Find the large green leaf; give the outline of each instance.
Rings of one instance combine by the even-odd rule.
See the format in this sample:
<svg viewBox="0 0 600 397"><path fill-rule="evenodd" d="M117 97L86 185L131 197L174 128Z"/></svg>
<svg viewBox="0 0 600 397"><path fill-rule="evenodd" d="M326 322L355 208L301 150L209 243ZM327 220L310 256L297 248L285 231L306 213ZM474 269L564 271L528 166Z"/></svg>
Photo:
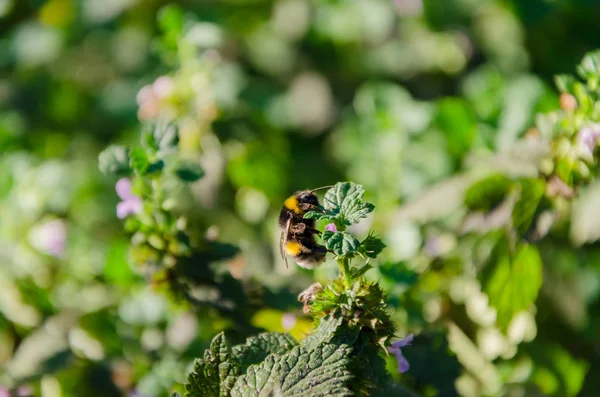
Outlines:
<svg viewBox="0 0 600 397"><path fill-rule="evenodd" d="M309 351L301 346L297 346L284 356L270 355L259 365L249 366L247 373L238 379L231 391L232 397L265 397L273 395L284 397L297 397L310 395L314 397L327 396L353 396L352 392L347 388L347 384L353 377L346 367L350 360L351 349L348 345L323 344Z"/></svg>
<svg viewBox="0 0 600 397"><path fill-rule="evenodd" d="M514 315L521 311L529 308L535 301L542 283L542 262L537 247L530 245L524 245L519 247L512 260L507 256L502 256L497 263L487 283L485 290L489 297L490 303L497 311L497 323L503 327L507 326Z"/></svg>
<svg viewBox="0 0 600 397"><path fill-rule="evenodd" d="M231 347L224 334L222 333L213 339L210 348L205 351L203 360L197 359L194 363L193 371L188 375L188 383L185 385L187 397L213 397L230 396L229 392L235 381L235 376L240 373L239 365L231 354Z"/></svg>
<svg viewBox="0 0 600 397"><path fill-rule="evenodd" d="M243 373L251 365L261 363L269 354L284 354L291 350L293 347L297 346L297 342L288 334L272 333L262 333L257 336L248 338L245 344L236 346L232 349L232 354L241 366Z"/></svg>

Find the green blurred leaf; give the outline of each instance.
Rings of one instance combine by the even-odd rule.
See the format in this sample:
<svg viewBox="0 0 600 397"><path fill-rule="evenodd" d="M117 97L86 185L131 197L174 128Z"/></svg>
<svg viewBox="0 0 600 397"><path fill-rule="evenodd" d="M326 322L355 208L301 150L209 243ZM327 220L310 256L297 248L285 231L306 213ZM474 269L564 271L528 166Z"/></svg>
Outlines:
<svg viewBox="0 0 600 397"><path fill-rule="evenodd" d="M561 74L563 75L558 75L554 77L555 84L559 91L565 93L569 93L573 91L574 84L577 80L571 75Z"/></svg>
<svg viewBox="0 0 600 397"><path fill-rule="evenodd" d="M194 182L203 177L205 173L201 165L197 162L190 160L181 160L175 167L175 173L179 179L185 182Z"/></svg>
<svg viewBox="0 0 600 397"><path fill-rule="evenodd" d="M164 31L170 33L179 33L182 31L184 18L184 12L179 5L170 4L163 7L159 10L157 19L159 27Z"/></svg>
<svg viewBox="0 0 600 397"><path fill-rule="evenodd" d="M467 208L472 211L482 211L487 212L489 211L498 205L506 198L514 183L511 179L502 174L494 174L478 181L465 191L464 203Z"/></svg>
<svg viewBox="0 0 600 397"><path fill-rule="evenodd" d="M128 261L128 254L129 244L125 241L119 239L115 241L109 246L104 267L104 276L108 282L119 284L126 284L136 276L130 267Z"/></svg>
<svg viewBox="0 0 600 397"><path fill-rule="evenodd" d="M464 100L457 98L448 98L441 100L438 106L437 124L446 136L446 144L449 152L454 159L459 160L467 153L472 146L476 131L475 129L477 120L474 113L471 108Z"/></svg>
<svg viewBox="0 0 600 397"><path fill-rule="evenodd" d="M496 264L485 288L490 301L490 305L497 309L497 323L502 327L506 327L514 315L523 310L527 310L535 301L542 283L542 262L537 247L530 245L521 245L512 259L507 256L502 256Z"/></svg>
<svg viewBox="0 0 600 397"><path fill-rule="evenodd" d="M129 161L129 150L123 146L111 145L99 154L98 161L99 159L99 169L105 174L119 176L129 176L131 172L131 169Z"/></svg>
<svg viewBox="0 0 600 397"><path fill-rule="evenodd" d="M131 149L129 153L130 167L135 171L141 175L144 175L150 164L148 157L145 151L139 147Z"/></svg>
<svg viewBox="0 0 600 397"><path fill-rule="evenodd" d="M519 198L515 204L512 212L513 226L518 232L520 236L525 236L531 225L538 207L545 193L546 185L544 181L536 178L524 178L519 180L520 192Z"/></svg>
<svg viewBox="0 0 600 397"><path fill-rule="evenodd" d="M585 79L595 79L597 80L600 76L600 51L594 51L585 55L583 59L577 69L578 74Z"/></svg>
<svg viewBox="0 0 600 397"><path fill-rule="evenodd" d="M346 232L339 232L324 231L322 237L323 240L327 249L333 251L335 255L340 256L348 255L356 252L360 246L360 242L356 238L350 234Z"/></svg>
<svg viewBox="0 0 600 397"><path fill-rule="evenodd" d="M163 122L158 122L153 131L153 138L157 148L160 152L165 153L173 150L177 147L179 140L178 130L177 125L173 123Z"/></svg>
<svg viewBox="0 0 600 397"><path fill-rule="evenodd" d="M557 345L553 345L549 346L545 345L542 349L537 348L532 352L532 356L537 364L532 377L534 382L540 387L541 391L547 395L558 395L568 397L574 397L578 395L583 385L589 366L586 362L575 358L565 349Z"/></svg>

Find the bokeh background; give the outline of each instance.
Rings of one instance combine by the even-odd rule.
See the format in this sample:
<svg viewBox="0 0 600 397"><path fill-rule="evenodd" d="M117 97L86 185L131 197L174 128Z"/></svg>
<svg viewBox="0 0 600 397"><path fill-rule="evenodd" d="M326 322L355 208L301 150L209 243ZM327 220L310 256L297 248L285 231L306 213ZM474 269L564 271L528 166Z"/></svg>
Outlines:
<svg viewBox="0 0 600 397"><path fill-rule="evenodd" d="M284 265L278 255L277 213L284 199L294 191L349 180L363 184L377 211L356 233L374 228L388 245L380 268L373 274L389 292L400 334L415 331L423 335L406 354L413 367L399 381L423 395L595 396L599 389L600 351L600 249L591 241L598 233L579 215L580 228L542 241L545 281L534 309L520 314L508 330L499 330L468 260L435 260L449 253L474 251L474 241L458 237L455 225L465 211L452 193L468 182L468 170L491 166L518 174L520 165L496 154L515 149L539 113L559 106L552 80L556 73L570 73L586 52L600 47L600 3L593 0L355 0L228 0L171 2L155 0L0 0L0 384L28 396L167 396L217 331L228 328L228 322L211 311L194 311L155 291L130 265L129 239L116 215L115 180L100 174L96 155L110 143L137 143L142 125L162 115L179 121L182 151L199 156L207 176L192 186L193 212L219 239L239 246L242 252L226 266L235 278L257 281L279 296L252 317L253 326L301 336L311 328L294 296L314 280L336 276L335 263L327 263L313 273Z"/></svg>

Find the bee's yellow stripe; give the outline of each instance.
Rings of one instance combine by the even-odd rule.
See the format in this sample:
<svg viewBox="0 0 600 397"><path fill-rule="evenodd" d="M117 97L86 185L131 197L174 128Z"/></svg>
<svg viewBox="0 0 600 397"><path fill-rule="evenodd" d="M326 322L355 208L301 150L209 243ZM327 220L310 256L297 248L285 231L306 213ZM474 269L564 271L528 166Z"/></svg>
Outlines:
<svg viewBox="0 0 600 397"><path fill-rule="evenodd" d="M299 208L297 199L293 196L292 196L285 200L284 205L286 209L292 210L296 213L299 214L301 213L301 209Z"/></svg>
<svg viewBox="0 0 600 397"><path fill-rule="evenodd" d="M286 251L288 255L295 256L299 255L301 250L301 246L298 242L292 241L286 243Z"/></svg>

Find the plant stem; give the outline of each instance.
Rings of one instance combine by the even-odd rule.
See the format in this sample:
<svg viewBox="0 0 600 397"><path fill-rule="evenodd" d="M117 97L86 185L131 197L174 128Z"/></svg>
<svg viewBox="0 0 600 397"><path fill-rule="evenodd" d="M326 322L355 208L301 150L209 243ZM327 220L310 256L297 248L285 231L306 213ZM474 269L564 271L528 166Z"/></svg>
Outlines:
<svg viewBox="0 0 600 397"><path fill-rule="evenodd" d="M346 288L349 289L352 283L351 275L349 265L349 259L345 257L343 258L338 260L337 263L341 273L344 279Z"/></svg>

